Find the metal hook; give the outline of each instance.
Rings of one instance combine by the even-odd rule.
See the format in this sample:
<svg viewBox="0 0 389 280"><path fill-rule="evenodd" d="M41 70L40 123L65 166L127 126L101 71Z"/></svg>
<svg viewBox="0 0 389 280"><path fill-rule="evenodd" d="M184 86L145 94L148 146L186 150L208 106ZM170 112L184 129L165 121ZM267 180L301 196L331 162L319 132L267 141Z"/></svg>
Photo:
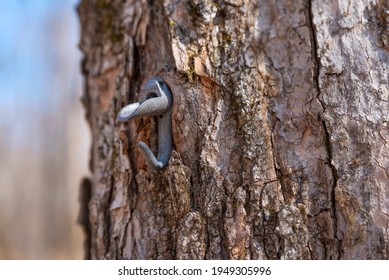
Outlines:
<svg viewBox="0 0 389 280"><path fill-rule="evenodd" d="M125 122L136 117L151 116L160 116L157 118L158 136L158 157L156 158L149 147L143 142L138 142L138 145L142 150L145 156L149 166L157 170L163 169L168 163L172 149L172 122L171 118L172 114L172 110L173 96L170 90L161 77L155 77L146 82L144 89L141 90L141 102L129 104L121 109L117 116L117 121Z"/></svg>

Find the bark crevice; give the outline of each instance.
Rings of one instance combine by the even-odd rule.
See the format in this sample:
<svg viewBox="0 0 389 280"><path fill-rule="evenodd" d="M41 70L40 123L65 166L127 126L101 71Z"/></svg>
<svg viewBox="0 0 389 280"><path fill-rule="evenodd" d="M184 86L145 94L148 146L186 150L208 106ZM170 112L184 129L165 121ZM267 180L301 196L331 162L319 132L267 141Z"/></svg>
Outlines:
<svg viewBox="0 0 389 280"><path fill-rule="evenodd" d="M322 115L318 117L320 117L324 131L324 142L327 153L327 163L331 170L332 178L331 201L331 213L333 224L334 230L334 234L333 238L337 241L338 258L341 259L341 250L342 252L341 243L337 236L337 230L338 226L336 206L336 201L335 190L337 185L338 179L338 174L336 169L333 163L333 157L331 143L331 136L326 123ZM310 31L311 37L312 54L314 65L314 81L313 81L317 91L317 95L316 98L320 103L323 109L323 114L326 109L326 105L322 98L321 90L320 85L320 60L318 52L318 44L316 31L314 22L313 21L314 14L312 8L312 0L309 0L307 6L307 10L308 26Z"/></svg>

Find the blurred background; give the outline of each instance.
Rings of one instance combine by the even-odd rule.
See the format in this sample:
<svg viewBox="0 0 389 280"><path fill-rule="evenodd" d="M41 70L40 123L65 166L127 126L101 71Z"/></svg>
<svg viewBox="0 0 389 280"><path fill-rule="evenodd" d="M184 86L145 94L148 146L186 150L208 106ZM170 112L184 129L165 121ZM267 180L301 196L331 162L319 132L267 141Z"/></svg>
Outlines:
<svg viewBox="0 0 389 280"><path fill-rule="evenodd" d="M79 25L76 9L78 0L0 0L1 5L0 20L0 206L0 259L80 259L84 258L83 245L83 234L80 226L76 224L79 209L78 196L81 178L88 175L88 165L90 138L90 132L84 117L84 112L80 101L81 93L81 75L79 69L81 54L77 47L79 39Z"/></svg>

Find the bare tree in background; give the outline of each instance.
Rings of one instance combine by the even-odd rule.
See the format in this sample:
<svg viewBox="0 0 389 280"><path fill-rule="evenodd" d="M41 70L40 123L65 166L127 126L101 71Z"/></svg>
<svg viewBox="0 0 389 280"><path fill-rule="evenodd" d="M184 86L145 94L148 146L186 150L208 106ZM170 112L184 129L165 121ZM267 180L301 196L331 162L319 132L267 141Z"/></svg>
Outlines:
<svg viewBox="0 0 389 280"><path fill-rule="evenodd" d="M5 16L0 21L2 52L0 66L0 110L6 117L0 118L0 259L82 259L82 231L75 223L78 210L77 199L78 190L77 185L81 177L87 174L88 131L83 116L83 109L79 101L81 80L77 71L79 57L74 45L77 39L76 19L69 0L65 1L43 1L34 8L25 1L15 1L11 4L5 5L3 13L12 16ZM14 36L7 36L3 26L7 30L13 30ZM11 54L7 58L7 47ZM24 25L24 20L29 22L28 26ZM6 96L13 96L8 102ZM7 79L10 84L4 83Z"/></svg>
<svg viewBox="0 0 389 280"><path fill-rule="evenodd" d="M389 187L388 175L389 104L388 76L389 48L389 5L387 1L303 0L244 0L126 1L82 0L78 8L82 30L80 46L84 54L82 69L85 78L84 101L93 136L91 167L93 172L91 196L89 202L91 239L90 252L93 259L384 259L388 259ZM144 141L156 150L157 132L153 118L140 118L123 125L115 122L116 115L124 105L138 101L138 92L151 76L162 76L174 93L173 126L174 150L168 167L160 172L149 172L143 155L136 146L137 141Z"/></svg>

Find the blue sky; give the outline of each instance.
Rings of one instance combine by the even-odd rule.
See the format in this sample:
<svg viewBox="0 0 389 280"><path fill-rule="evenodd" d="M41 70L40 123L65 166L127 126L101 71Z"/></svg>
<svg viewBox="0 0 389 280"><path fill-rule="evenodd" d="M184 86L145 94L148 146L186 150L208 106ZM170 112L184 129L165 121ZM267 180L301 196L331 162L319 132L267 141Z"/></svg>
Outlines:
<svg viewBox="0 0 389 280"><path fill-rule="evenodd" d="M77 16L75 10L76 0L0 0L2 10L0 17L0 109L5 110L14 110L16 105L22 103L27 106L39 108L46 98L52 88L50 85L51 81L56 78L53 66L54 61L61 50L58 50L58 44L52 30L52 24L67 17L68 22L67 31L69 36L62 49L70 51L69 55L79 55L77 48L78 36L78 25Z"/></svg>
<svg viewBox="0 0 389 280"><path fill-rule="evenodd" d="M44 141L44 134L47 128L43 123L49 119L60 121L67 112L62 111L74 100L78 100L81 94L81 77L79 67L81 56L77 46L79 39L79 24L76 9L77 0L0 0L2 10L0 16L0 110L3 116L0 120L0 131L7 131L6 135L0 135L0 144L18 147L27 146L31 149L41 146Z"/></svg>

